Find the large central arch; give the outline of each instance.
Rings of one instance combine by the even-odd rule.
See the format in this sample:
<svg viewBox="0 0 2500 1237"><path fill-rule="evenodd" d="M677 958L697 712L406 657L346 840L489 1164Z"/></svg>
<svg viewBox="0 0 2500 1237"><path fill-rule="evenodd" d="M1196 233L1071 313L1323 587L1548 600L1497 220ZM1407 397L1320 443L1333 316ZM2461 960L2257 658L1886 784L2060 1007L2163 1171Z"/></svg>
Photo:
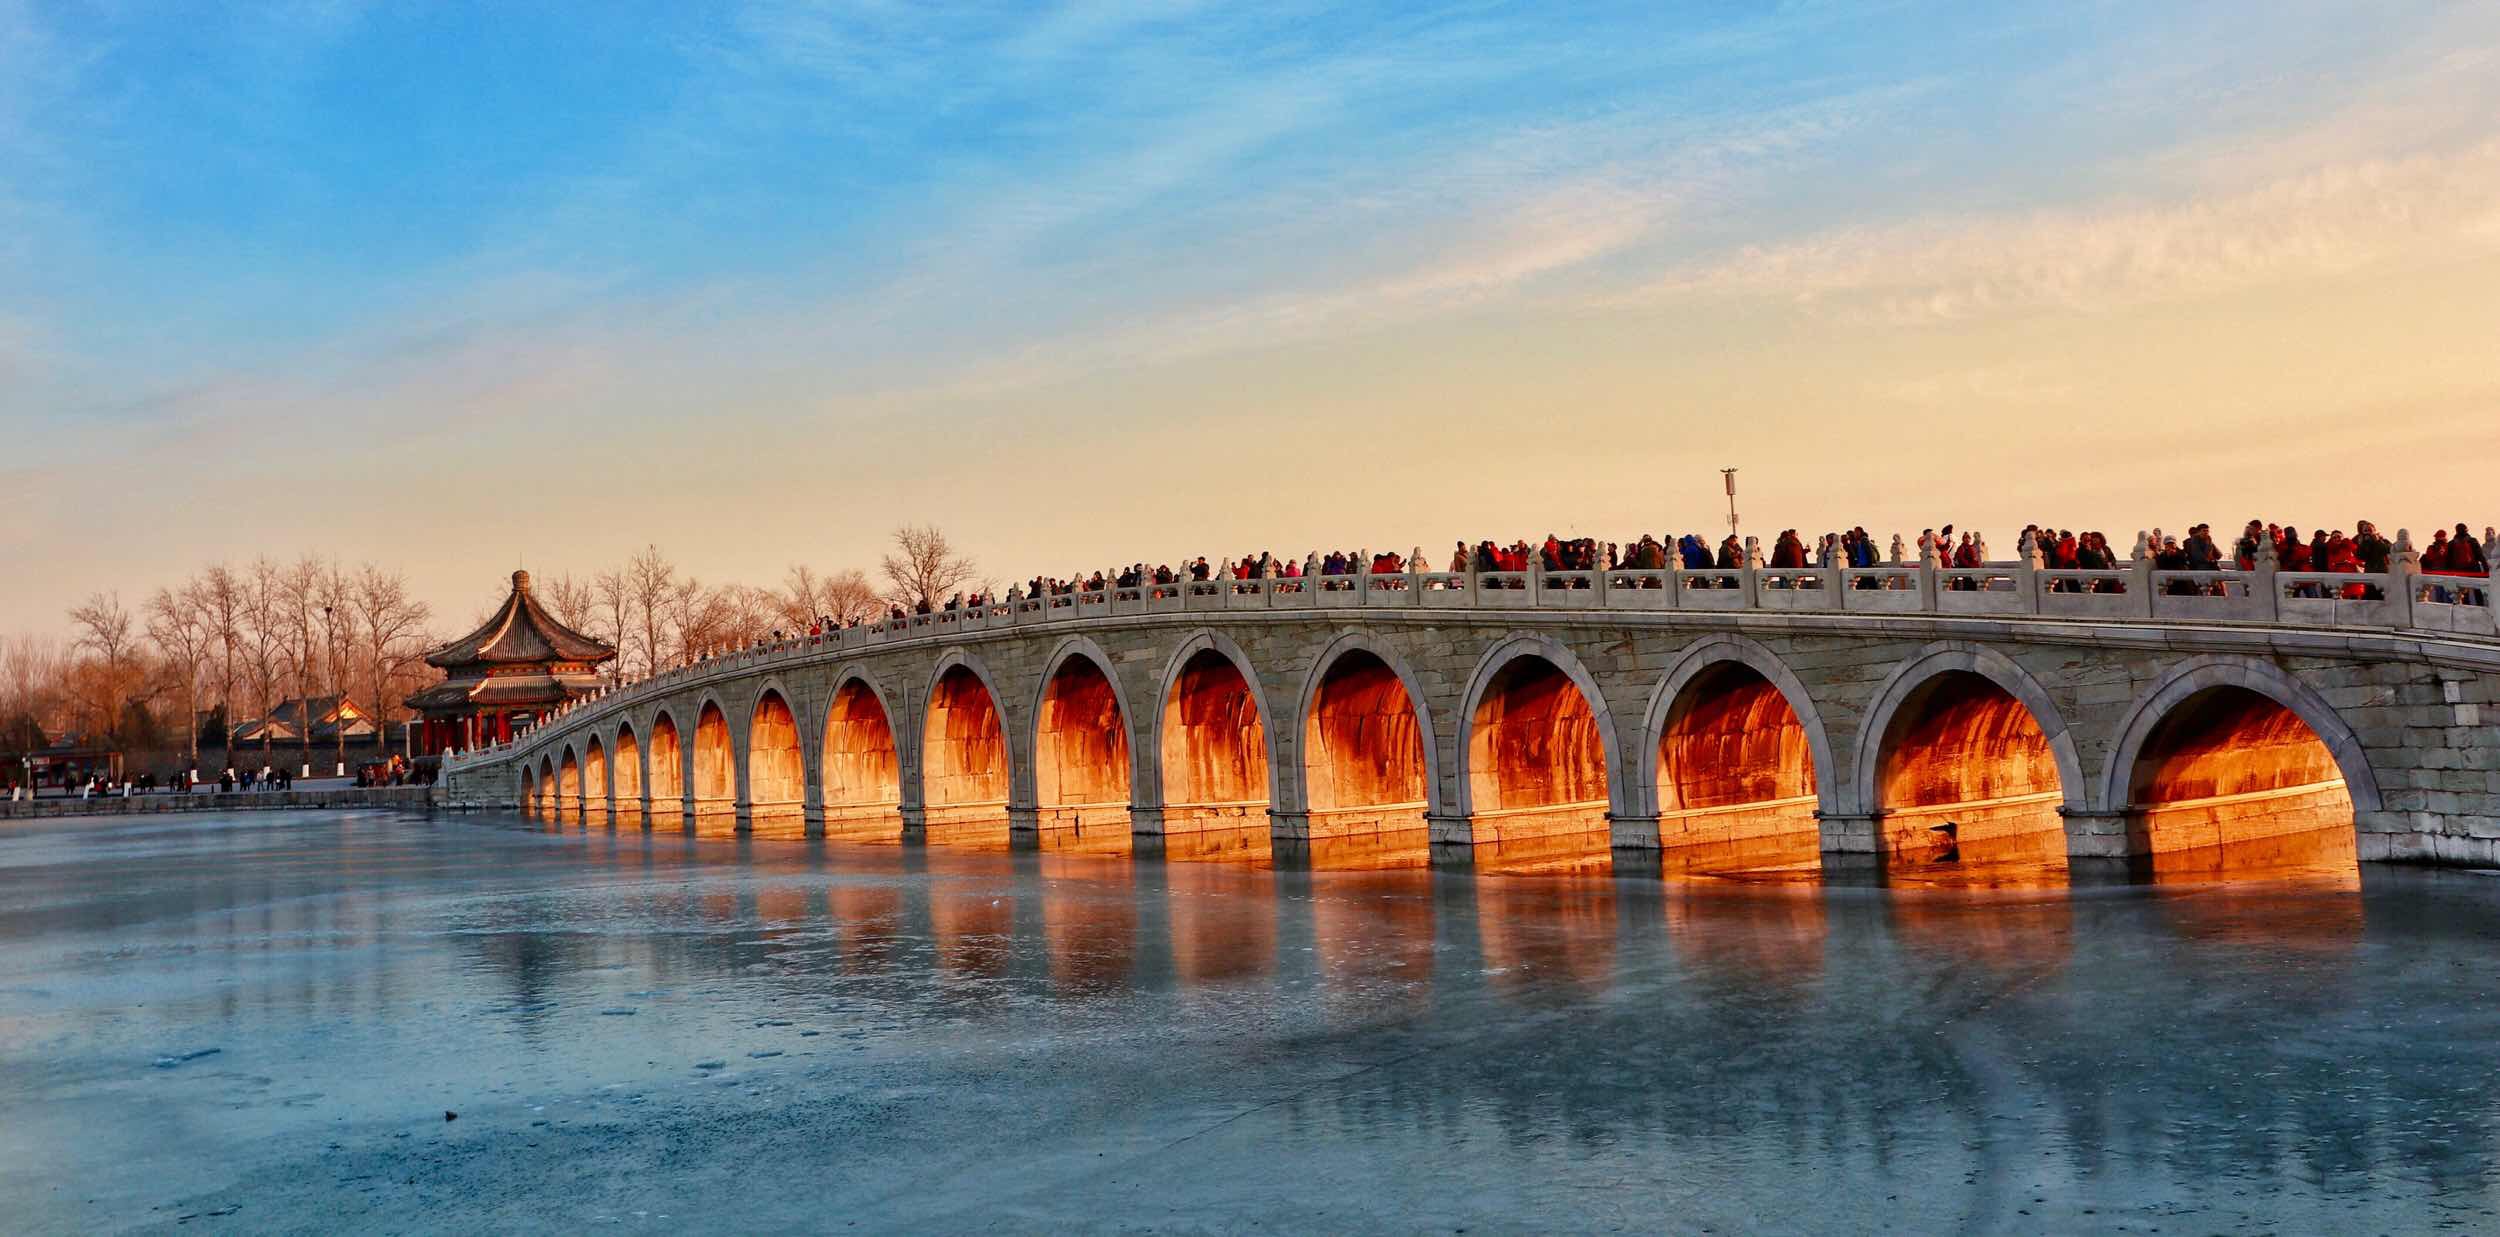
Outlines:
<svg viewBox="0 0 2500 1237"><path fill-rule="evenodd" d="M757 697L750 713L746 762L748 811L751 830L758 834L788 836L804 831L805 765L796 716L778 687L767 687Z"/></svg>
<svg viewBox="0 0 2500 1237"><path fill-rule="evenodd" d="M822 795L828 835L892 834L901 828L901 766L889 712L880 693L864 677L846 677L828 705L822 744Z"/></svg>
<svg viewBox="0 0 2500 1237"><path fill-rule="evenodd" d="M1818 818L1828 747L1811 697L1772 654L1751 643L1718 636L1691 649L1663 682L1651 708L1652 772L1661 848L1676 852L1676 871L1730 869L1789 868L1818 864L1821 847Z"/></svg>
<svg viewBox="0 0 2500 1237"><path fill-rule="evenodd" d="M1005 824L1012 788L1010 759L1002 707L988 679L975 662L958 654L943 662L932 683L923 727L920 769L926 822L929 826Z"/></svg>
<svg viewBox="0 0 2500 1237"><path fill-rule="evenodd" d="M1317 662L1303 700L1303 757L1309 837L1320 838L1423 829L1432 786L1437 779L1433 738L1420 693L1400 664L1361 636L1341 636Z"/></svg>
<svg viewBox="0 0 2500 1237"><path fill-rule="evenodd" d="M1265 826L1274 780L1264 705L1241 650L1211 633L1200 633L1182 646L1164 675L1165 691L1157 732L1165 833L1188 833Z"/></svg>
<svg viewBox="0 0 2500 1237"><path fill-rule="evenodd" d="M692 795L697 833L735 831L736 767L733 742L725 715L717 701L707 698L699 709L692 749L693 762Z"/></svg>
<svg viewBox="0 0 2500 1237"><path fill-rule="evenodd" d="M1035 797L1040 824L1051 827L1126 824L1131 797L1131 757L1124 704L1108 663L1090 642L1074 639L1062 645L1044 679L1034 710L1033 765Z"/></svg>
<svg viewBox="0 0 2500 1237"><path fill-rule="evenodd" d="M2003 862L2062 872L2067 850L2062 807L2082 807L2081 781L2071 736L2048 693L2006 656L1978 646L1947 645L1932 649L1898 668L1879 693L1861 735L1859 778L1860 799L1877 818L1878 852L1891 864Z"/></svg>
<svg viewBox="0 0 2500 1237"><path fill-rule="evenodd" d="M1497 646L1480 661L1467 697L1468 736L1464 749L1461 811L1469 817L1474 842L1608 833L1615 757L1612 727L1601 692L1572 655L1556 643L1533 637L1516 637Z"/></svg>
<svg viewBox="0 0 2500 1237"><path fill-rule="evenodd" d="M2357 868L2356 811L2379 809L2379 791L2358 739L2331 706L2279 667L2252 659L2201 657L2174 667L2148 691L2122 726L2105 782L2102 801L2126 819L2129 854L2149 860L2156 876L2258 874L2273 868Z"/></svg>

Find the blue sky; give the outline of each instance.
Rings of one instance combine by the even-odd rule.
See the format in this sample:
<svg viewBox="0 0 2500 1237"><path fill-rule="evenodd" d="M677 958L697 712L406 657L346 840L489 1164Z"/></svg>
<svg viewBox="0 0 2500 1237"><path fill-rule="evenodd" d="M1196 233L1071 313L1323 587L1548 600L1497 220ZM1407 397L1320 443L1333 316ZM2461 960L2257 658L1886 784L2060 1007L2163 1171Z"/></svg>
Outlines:
<svg viewBox="0 0 2500 1237"><path fill-rule="evenodd" d="M464 602L517 558L588 571L654 539L714 577L773 579L785 562L866 563L895 519L946 504L958 534L1003 576L1233 546L1415 540L1672 519L1701 526L1717 462L1746 464L1776 524L1936 522L1909 494L1985 474L1962 518L2128 526L2238 513L2176 510L2182 451L2139 475L2005 481L2028 454L2377 417L2408 443L2489 402L2466 349L2500 314L2488 290L2500 233L2500 10L2490 5L1968 5L468 4L96 5L0 0L0 436L0 543L63 585L0 607L0 626L40 626L89 587L143 588L217 555L320 553L406 562L423 586ZM2341 475L2343 456L2315 451L2290 462L2334 522L2423 490ZM1543 470L1466 496L1438 483L1509 439ZM1260 472L1257 503L1210 510L1179 472L1232 461ZM1030 515L1035 479L1150 478ZM2224 458L2191 475L2243 506L2275 478ZM247 494L277 485L323 517L274 525ZM109 572L62 550L90 534L125 557ZM131 493L98 490L99 469L149 479ZM1306 466L1368 461L1367 486ZM1836 444L1856 441L1869 467L1849 476ZM1136 545L1142 508L1171 544Z"/></svg>

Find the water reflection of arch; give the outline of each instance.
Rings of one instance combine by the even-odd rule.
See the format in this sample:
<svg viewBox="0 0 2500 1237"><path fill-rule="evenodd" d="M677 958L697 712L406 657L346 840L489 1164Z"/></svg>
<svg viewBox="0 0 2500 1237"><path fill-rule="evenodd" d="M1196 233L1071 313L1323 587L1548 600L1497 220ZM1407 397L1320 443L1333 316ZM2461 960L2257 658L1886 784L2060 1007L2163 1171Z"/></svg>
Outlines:
<svg viewBox="0 0 2500 1237"><path fill-rule="evenodd" d="M1313 870L1309 877L1311 930L1323 1008L1333 1018L1373 1019L1385 1012L1423 1007L1430 999L1438 952L1434 874L1421 866L1402 870Z"/></svg>
<svg viewBox="0 0 2500 1237"><path fill-rule="evenodd" d="M1338 635L1316 657L1301 691L1294 723L1301 754L1296 778L1279 778L1279 786L1292 785L1295 801L1284 810L1303 814L1310 836L1422 829L1441 781L1439 747L1425 693L1408 664L1392 647L1361 632L1351 631ZM1348 793L1338 786L1350 769L1340 767L1347 745L1342 718L1323 718L1322 693L1336 683L1339 666L1358 654L1382 665L1404 697L1413 721L1420 777L1410 779L1403 769L1390 772L1397 786L1376 786ZM1383 792L1416 798L1381 799ZM1332 724L1338 732L1333 738L1328 732Z"/></svg>
<svg viewBox="0 0 2500 1237"><path fill-rule="evenodd" d="M1138 744L1132 740L1135 714L1111 656L1089 637L1073 635L1062 638L1044 661L1029 712L1030 802L1063 825L1126 823L1130 804L1145 801L1140 793Z"/></svg>
<svg viewBox="0 0 2500 1237"><path fill-rule="evenodd" d="M1473 880L1478 944L1494 990L1514 998L1539 1003L1576 1004L1604 993L1612 983L1619 932L1615 883L1609 879L1529 876L1480 876Z"/></svg>
<svg viewBox="0 0 2500 1237"><path fill-rule="evenodd" d="M2175 859L2192 868L2200 857L2174 853L2208 849L2214 874L2241 867L2349 866L2354 860L2356 814L2383 810L2381 793L2359 740L2340 713L2305 684L2276 665L2255 658L2202 655L2172 666L2143 692L2121 725L2099 792L2104 811L2126 818L2128 854L2153 858L2157 874Z"/></svg>
<svg viewBox="0 0 2500 1237"><path fill-rule="evenodd" d="M1218 983L1264 975L1275 969L1279 910L1276 875L1272 868L1231 862L1192 862L1185 859L1156 865L1161 878L1170 953L1175 979L1186 985ZM1200 832L1194 838L1215 836Z"/></svg>
<svg viewBox="0 0 2500 1237"><path fill-rule="evenodd" d="M1629 816L1631 780L1624 773L1619 737L1603 691L1574 654L1559 642L1538 634L1516 633L1498 642L1480 657L1462 696L1456 787L1459 814L1469 818L1471 842L1497 841L1507 836L1606 831L1608 816ZM1531 706L1525 730L1509 721L1514 705ZM1593 737L1597 750L1594 763L1585 749Z"/></svg>
<svg viewBox="0 0 2500 1237"><path fill-rule="evenodd" d="M1812 694L1774 652L1756 642L1736 635L1712 635L1691 643L1662 677L1644 712L1640 749L1645 759L1625 761L1638 776L1636 810L1642 818L1656 816L1660 846L1688 852L1714 848L1701 862L1712 868L1800 867L1819 862L1821 843L1817 814L1844 814L1846 790L1833 759L1827 728ZM1724 750L1702 751L1714 743L1722 749L1732 742L1741 749L1732 778ZM1792 726L1802 740L1802 750L1790 753L1780 735ZM1703 787L1701 776L1714 777L1727 785ZM1773 750L1761 751L1766 734Z"/></svg>
<svg viewBox="0 0 2500 1237"><path fill-rule="evenodd" d="M853 663L835 671L820 731L817 793L828 835L893 833L901 826L907 776L903 744L895 719L903 715L893 694L865 666Z"/></svg>
<svg viewBox="0 0 2500 1237"><path fill-rule="evenodd" d="M916 756L907 763L917 775L919 803L930 826L1005 824L1010 803L1030 801L1017 796L1030 791L1020 786L1013 744L1014 729L991 671L977 655L958 647L943 653L931 671L924 695L927 704L913 742Z"/></svg>
<svg viewBox="0 0 2500 1237"><path fill-rule="evenodd" d="M1995 650L1958 641L1933 644L1896 667L1872 700L1859 733L1852 786L1860 812L1876 817L1880 852L1899 859L1924 842L1934 823L1950 819L1959 824L1965 853L1985 848L1989 857L2062 866L2067 848L2060 809L2080 814L2089 806L2073 736L2053 698L2025 669ZM1949 740L2001 742L1978 759L1963 751L1948 761L1911 745L1922 740L1914 730L1931 722L1959 730L1923 738L1931 747ZM1944 775L1960 798L1926 797L1908 805L1893 803L1918 771ZM2049 791L2025 790L2038 780L2021 767L2032 758L2021 750L2036 735L2057 785ZM1969 796L2001 779L2016 783L2017 794Z"/></svg>
<svg viewBox="0 0 2500 1237"><path fill-rule="evenodd" d="M2074 901L2062 892L2036 893L2032 882L2016 879L1999 891L1984 891L1958 881L1955 888L1895 890L1885 901L1895 939L1910 949L1951 965L1977 964L2005 976L2039 977L2065 967L2074 953Z"/></svg>
<svg viewBox="0 0 2500 1237"><path fill-rule="evenodd" d="M1814 884L1749 885L1671 881L1664 884L1662 917L1668 943L1686 970L1741 989L1771 991L1790 996L1803 995L1823 972L1831 926L1825 890Z"/></svg>
<svg viewBox="0 0 2500 1237"><path fill-rule="evenodd" d="M1230 638L1211 629L1199 629L1181 641L1163 669L1150 742L1142 745L1155 804L1162 808L1166 834L1264 824L1267 811L1280 800L1276 729L1257 670L1244 650ZM1206 719L1206 712L1231 713L1233 693L1209 667L1228 664L1248 707L1248 725L1233 724L1223 728L1234 735L1234 752L1209 751ZM1210 709L1198 693L1224 689L1225 698ZM1263 793L1259 800L1248 797L1253 788Z"/></svg>

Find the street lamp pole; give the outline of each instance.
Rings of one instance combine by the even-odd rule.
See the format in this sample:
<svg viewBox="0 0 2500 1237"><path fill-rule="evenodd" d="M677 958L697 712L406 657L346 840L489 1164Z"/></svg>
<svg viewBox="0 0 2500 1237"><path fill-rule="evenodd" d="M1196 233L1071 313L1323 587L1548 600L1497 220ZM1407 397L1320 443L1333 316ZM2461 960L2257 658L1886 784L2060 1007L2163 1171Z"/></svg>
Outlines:
<svg viewBox="0 0 2500 1237"><path fill-rule="evenodd" d="M1738 535L1739 519L1736 504L1736 475L1739 469L1731 467L1720 469L1723 475L1725 492L1728 500L1728 523L1731 537Z"/></svg>

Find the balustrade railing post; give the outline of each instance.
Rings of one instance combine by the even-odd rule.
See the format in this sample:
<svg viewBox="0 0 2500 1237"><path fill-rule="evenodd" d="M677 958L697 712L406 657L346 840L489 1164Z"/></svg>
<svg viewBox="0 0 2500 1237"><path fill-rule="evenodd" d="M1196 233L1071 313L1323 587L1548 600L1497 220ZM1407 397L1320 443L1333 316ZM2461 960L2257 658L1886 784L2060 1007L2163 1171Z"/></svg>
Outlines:
<svg viewBox="0 0 2500 1237"><path fill-rule="evenodd" d="M2390 611L2391 625L2397 628L2412 628L2415 622L2416 595L2420 589L2420 555L2410 539L2409 529L2400 529L2390 558L2387 580L2383 588Z"/></svg>
<svg viewBox="0 0 2500 1237"><path fill-rule="evenodd" d="M1919 576L1920 610L1933 612L1939 608L1938 596L1942 566L1939 547L1934 539L1923 536L1920 549Z"/></svg>
<svg viewBox="0 0 2500 1237"><path fill-rule="evenodd" d="M2149 618L2155 614L2155 560L2149 534L2140 530L2128 566L2131 574L2126 587L2133 601L2130 610L2135 616Z"/></svg>
<svg viewBox="0 0 2500 1237"><path fill-rule="evenodd" d="M2272 538L2261 532L2258 537L2258 548L2249 584L2251 591L2264 594L2262 604L2258 606L2256 612L2261 621L2274 624L2280 621L2281 588L2277 580L2279 557Z"/></svg>
<svg viewBox="0 0 2500 1237"><path fill-rule="evenodd" d="M1765 566L1757 536L1747 536L1743 544L1740 582L1743 592L1743 608L1750 610L1759 608L1761 593L1761 574Z"/></svg>
<svg viewBox="0 0 2500 1237"><path fill-rule="evenodd" d="M1533 559L1527 564L1526 579L1526 603L1529 608L1536 608L1542 605L1542 597L1545 587L1543 578L1544 574L1541 559Z"/></svg>
<svg viewBox="0 0 2500 1237"><path fill-rule="evenodd" d="M2041 577L2043 563L2036 533L2026 532L2018 541L2016 561L2016 580L2021 609L2032 614L2042 614L2045 605L2042 595L2047 583Z"/></svg>
<svg viewBox="0 0 2500 1237"><path fill-rule="evenodd" d="M1680 547L1671 549L1664 578L1665 606L1670 609L1682 609L1682 589L1679 573L1681 561Z"/></svg>

